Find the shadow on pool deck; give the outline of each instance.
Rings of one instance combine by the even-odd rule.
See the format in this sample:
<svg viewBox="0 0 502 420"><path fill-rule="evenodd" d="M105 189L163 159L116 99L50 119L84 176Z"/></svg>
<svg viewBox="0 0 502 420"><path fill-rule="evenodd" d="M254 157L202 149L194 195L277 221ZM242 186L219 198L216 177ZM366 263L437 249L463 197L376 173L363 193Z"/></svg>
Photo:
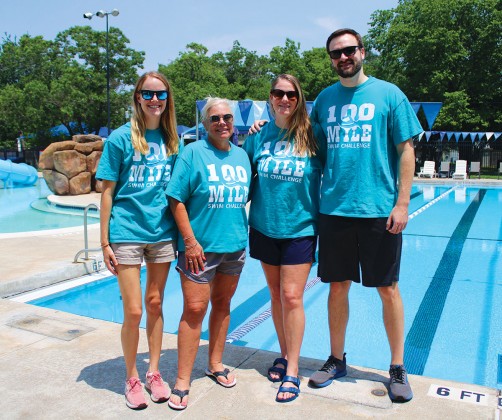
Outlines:
<svg viewBox="0 0 502 420"><path fill-rule="evenodd" d="M388 372L351 366L347 376L320 390L307 387L308 378L324 361L302 358L300 362L301 396L293 403L279 404L274 401L278 386L266 380L266 370L278 354L227 344L223 361L239 377L237 386L227 390L203 375L207 360L207 342L202 340L194 369L188 410L176 413L165 404L150 403L146 410L134 412L125 406L123 392L125 370L120 341L120 324L73 315L63 312L16 302L0 298L0 366L4 379L0 388L2 399L1 410L4 418L117 418L158 415L168 418L185 417L199 419L263 419L284 417L289 419L324 418L381 418L432 419L458 418L465 419L499 419L497 390L480 386L410 375L415 397L407 404L393 404L387 396ZM0 236L0 296L7 296L80 275L93 270L93 263L73 263L74 256L83 246L83 230L78 229L74 232L60 232L12 237ZM176 335L165 334L160 369L166 381L173 387L176 375ZM142 379L146 373L148 352L145 332L141 330L138 360L138 366ZM99 247L99 229L95 225L89 229L89 247ZM449 396L437 395L437 386L450 389Z"/></svg>

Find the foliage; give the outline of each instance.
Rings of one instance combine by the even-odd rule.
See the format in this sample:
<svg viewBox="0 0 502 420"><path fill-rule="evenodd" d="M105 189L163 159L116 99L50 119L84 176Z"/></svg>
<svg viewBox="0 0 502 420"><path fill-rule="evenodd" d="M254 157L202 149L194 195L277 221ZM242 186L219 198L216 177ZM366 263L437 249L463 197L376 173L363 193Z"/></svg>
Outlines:
<svg viewBox="0 0 502 420"><path fill-rule="evenodd" d="M399 0L397 7L389 10L378 10L372 14L369 33L364 39L366 47L365 72L398 85L412 101L440 101L443 106L434 126L435 130L480 131L502 131L502 88L500 76L502 65L502 10L499 0ZM96 131L107 123L106 79L106 31L94 31L90 26L76 26L61 32L52 40L24 35L17 40L6 33L0 43L0 148L13 146L20 130L27 136L29 145L42 147L53 139L50 129L63 123L70 132ZM178 123L190 126L195 124L195 101L211 95L236 99L268 100L271 79L281 73L289 73L298 77L308 100L314 100L320 91L338 80L323 46L302 51L299 43L287 38L283 46L273 47L268 55L260 55L235 41L231 50L210 55L205 45L190 43L170 64L158 66L172 84ZM119 28L111 27L109 31L109 61L111 120L112 128L123 124L129 106L131 86L136 82L145 55L128 47L129 41Z"/></svg>
<svg viewBox="0 0 502 420"><path fill-rule="evenodd" d="M309 51L300 52L300 44L286 38L284 47L273 47L269 57L257 55L255 51L247 51L238 41L234 41L233 48L227 53L217 52L211 56L207 56L208 50L202 45L194 43L187 45L185 52L180 53L178 57L167 66L162 65L158 68L168 79L173 86L178 123L190 126L195 125L195 101L210 96L226 97L235 100L249 99L258 100L268 100L271 80L279 74L284 73L292 74L299 78L309 100L313 100L322 89L332 83L334 78L330 65L330 61L322 48L315 48Z"/></svg>
<svg viewBox="0 0 502 420"><path fill-rule="evenodd" d="M501 40L502 12L499 0L400 0L396 9L373 12L367 47L377 50L379 54L373 63L375 75L397 84L413 101L438 101L444 103L435 128L440 129L451 129L455 127L467 131L485 130L502 131L501 110L502 86L500 82L500 70L502 66L502 44ZM457 109L460 100L462 108Z"/></svg>
<svg viewBox="0 0 502 420"><path fill-rule="evenodd" d="M28 137L28 146L44 147L50 140L50 128L64 123L71 136L76 126L78 132L98 131L100 127L107 125L106 78L106 32L93 31L89 26L71 28L58 34L54 41L47 41L40 37L22 36L18 41L9 36L4 37L0 50L0 147L10 145L20 132L35 134ZM110 83L111 121L112 127L123 124L125 111L128 106L130 85L136 82L138 70L144 61L144 54L127 47L129 41L119 29L112 27L109 31L109 61Z"/></svg>

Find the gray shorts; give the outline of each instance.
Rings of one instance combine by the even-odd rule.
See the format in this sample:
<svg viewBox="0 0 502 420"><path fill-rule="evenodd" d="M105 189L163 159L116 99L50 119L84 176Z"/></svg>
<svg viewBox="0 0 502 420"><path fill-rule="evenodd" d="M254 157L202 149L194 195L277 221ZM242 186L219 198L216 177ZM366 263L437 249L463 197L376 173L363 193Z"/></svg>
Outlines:
<svg viewBox="0 0 502 420"><path fill-rule="evenodd" d="M137 265L142 263L143 259L148 263L164 263L171 262L176 259L176 245L174 241L167 241L150 244L146 243L118 243L110 244L111 247L119 264L128 265Z"/></svg>
<svg viewBox="0 0 502 420"><path fill-rule="evenodd" d="M204 270L199 270L198 274L192 272L186 268L185 252L178 252L178 261L176 267L177 271L184 274L189 279L200 284L207 284L214 278L217 273L238 276L241 274L246 258L246 249L232 253L215 253L209 252L205 253L206 260L205 263Z"/></svg>

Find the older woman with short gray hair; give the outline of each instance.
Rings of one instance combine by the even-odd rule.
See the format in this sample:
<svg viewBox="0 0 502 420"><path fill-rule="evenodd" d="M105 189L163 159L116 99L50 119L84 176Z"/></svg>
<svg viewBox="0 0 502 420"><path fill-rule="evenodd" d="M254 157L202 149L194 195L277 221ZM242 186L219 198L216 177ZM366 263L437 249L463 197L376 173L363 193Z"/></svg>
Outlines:
<svg viewBox="0 0 502 420"><path fill-rule="evenodd" d="M245 206L247 202L251 177L251 168L247 154L231 142L233 131L233 115L230 104L227 100L219 98L208 98L202 112L203 123L207 133L207 137L188 145L180 155L167 190L172 211L180 233L178 260L176 268L180 274L184 305L178 332L178 374L169 402L169 407L181 411L187 407L191 375L200 340L201 326L210 301L211 311L209 318L209 356L206 374L223 387L234 387L236 379L229 369L223 366L222 359L230 318L230 303L236 289L246 256L247 232L247 218Z"/></svg>

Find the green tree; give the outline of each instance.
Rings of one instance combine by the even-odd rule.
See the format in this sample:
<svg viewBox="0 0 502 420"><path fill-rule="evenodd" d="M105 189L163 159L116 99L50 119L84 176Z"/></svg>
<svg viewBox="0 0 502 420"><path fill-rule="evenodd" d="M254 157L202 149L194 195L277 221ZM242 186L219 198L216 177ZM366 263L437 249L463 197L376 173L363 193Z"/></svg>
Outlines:
<svg viewBox="0 0 502 420"><path fill-rule="evenodd" d="M455 103L460 98L467 102L470 112L457 113L456 117L467 118L456 122L464 130L485 130L500 131L502 87L500 80L500 70L502 66L502 50L501 46L502 12L499 0L401 0L395 9L378 11L372 15L367 46L378 51L379 55L372 63L376 76L395 83L402 88L412 101L442 101L444 105L435 128L447 129L438 123L452 123L455 116Z"/></svg>
<svg viewBox="0 0 502 420"><path fill-rule="evenodd" d="M30 133L29 142L43 146L46 140L50 140L49 131L51 127L61 124L65 124L71 136L75 132L83 132L85 127L91 131L96 131L107 123L106 78L106 32L93 31L89 26L71 28L58 34L54 41L48 41L39 36L35 37L24 35L18 40L8 35L4 37L0 46L0 146L11 146L19 131ZM124 123L124 113L130 99L129 89L136 82L138 70L143 67L144 53L135 51L126 45L130 42L119 29L112 27L109 31L109 53L111 120L112 127L116 127Z"/></svg>
<svg viewBox="0 0 502 420"><path fill-rule="evenodd" d="M307 100L314 100L323 89L337 81L338 77L336 73L332 68L330 59L326 52L325 48L313 48L310 50L304 51L302 56L306 71L300 82L306 96Z"/></svg>
<svg viewBox="0 0 502 420"><path fill-rule="evenodd" d="M107 73L106 46L106 32L95 31L89 26L76 26L58 34L55 41L58 48L62 74L54 84L54 94L50 100L59 111L59 119L68 129L72 133L70 122L85 122L91 131L98 131L100 127L107 126L106 77ZM124 120L124 110L127 106L129 95L130 86L136 83L138 71L142 67L144 59L144 52L139 52L127 47L129 40L118 28L112 26L109 30L109 66L111 117L112 128L122 124Z"/></svg>
<svg viewBox="0 0 502 420"><path fill-rule="evenodd" d="M234 41L232 49L226 53L218 52L211 57L217 65L224 69L226 79L230 86L230 94L229 98L237 100L246 99L261 99L267 96L270 82L270 74L268 70L269 65L269 61L267 57L257 55L256 51L249 51L240 45L239 41Z"/></svg>
<svg viewBox="0 0 502 420"><path fill-rule="evenodd" d="M205 46L195 43L191 43L186 46L186 51L179 54L177 58L168 65L159 65L159 71L167 77L173 90L173 96L175 100L176 111L178 124L181 124L190 126L195 124L195 106L196 100L210 96L229 97L231 90L230 86L226 78L224 70L217 62L207 55L208 50Z"/></svg>
<svg viewBox="0 0 502 420"><path fill-rule="evenodd" d="M42 36L31 37L28 35L22 35L18 41L7 34L3 39L0 48L0 88L7 85L16 85L21 88L27 83L35 78L48 85L55 76L53 72L53 62L57 53L54 48L54 42L44 40Z"/></svg>
<svg viewBox="0 0 502 420"><path fill-rule="evenodd" d="M270 71L275 76L286 73L291 74L298 78L301 82L305 78L307 71L304 61L300 53L300 44L288 38L287 37L284 47L275 46L270 53Z"/></svg>

